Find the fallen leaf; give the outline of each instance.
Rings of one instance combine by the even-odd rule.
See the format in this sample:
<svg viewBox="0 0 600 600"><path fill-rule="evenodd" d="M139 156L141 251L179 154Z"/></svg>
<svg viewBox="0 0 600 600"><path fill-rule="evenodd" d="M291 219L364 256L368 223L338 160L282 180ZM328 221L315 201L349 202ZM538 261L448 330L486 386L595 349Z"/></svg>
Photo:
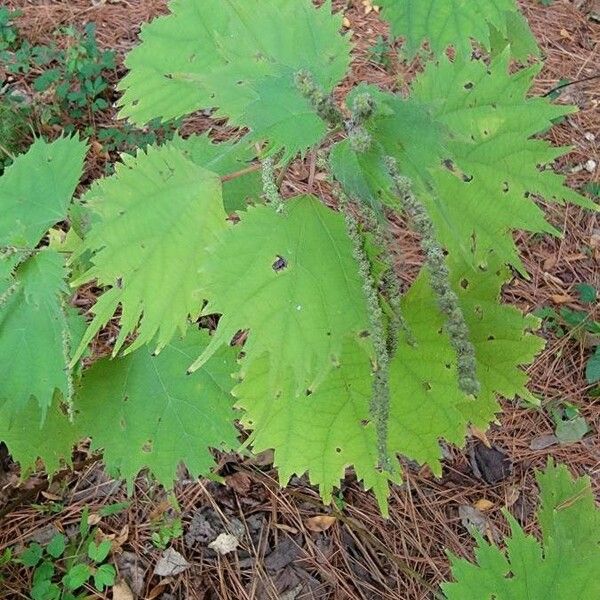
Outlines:
<svg viewBox="0 0 600 600"><path fill-rule="evenodd" d="M173 578L166 578L158 584L152 588L147 596L147 600L154 600L159 597L166 588L173 582Z"/></svg>
<svg viewBox="0 0 600 600"><path fill-rule="evenodd" d="M93 527L94 526L99 524L101 520L101 516L97 513L93 513L88 516L88 525Z"/></svg>
<svg viewBox="0 0 600 600"><path fill-rule="evenodd" d="M490 542L495 542L498 537L498 532L495 527L481 511L471 506L465 505L460 505L458 510L462 525L471 533L475 530L487 537Z"/></svg>
<svg viewBox="0 0 600 600"><path fill-rule="evenodd" d="M161 577L169 577L177 575L188 569L191 565L181 554L172 548L169 548L164 551L154 570L154 574Z"/></svg>
<svg viewBox="0 0 600 600"><path fill-rule="evenodd" d="M512 506L516 503L520 496L520 492L515 486L511 486L505 493L505 506L508 508Z"/></svg>
<svg viewBox="0 0 600 600"><path fill-rule="evenodd" d="M45 491L42 491L41 494L43 497L51 501L60 501L62 500L62 496Z"/></svg>
<svg viewBox="0 0 600 600"><path fill-rule="evenodd" d="M239 494L243 495L247 494L250 490L252 482L251 477L247 474L242 472L237 472L233 474L225 477L226 485L232 489Z"/></svg>
<svg viewBox="0 0 600 600"><path fill-rule="evenodd" d="M212 549L219 554L223 555L227 554L236 550L240 543L239 539L235 536L231 534L227 533L221 533L215 540L208 544L208 548Z"/></svg>
<svg viewBox="0 0 600 600"><path fill-rule="evenodd" d="M295 528L284 524L274 523L274 527L280 530L285 531L294 535L298 533L298 529Z"/></svg>
<svg viewBox="0 0 600 600"><path fill-rule="evenodd" d="M305 525L310 531L317 532L323 532L327 530L336 522L336 518L334 516L326 515L317 515L306 520Z"/></svg>
<svg viewBox="0 0 600 600"><path fill-rule="evenodd" d="M343 20L343 27L348 29L349 27L350 29L351 25L350 20L346 17L344 17Z"/></svg>
<svg viewBox="0 0 600 600"><path fill-rule="evenodd" d="M494 505L491 501L482 498L476 502L475 501L474 507L478 510L482 512L490 511L493 507L494 509Z"/></svg>
<svg viewBox="0 0 600 600"><path fill-rule="evenodd" d="M558 304L558 305L571 303L575 302L575 298L568 294L553 294L555 295L551 295L551 299L554 304Z"/></svg>
<svg viewBox="0 0 600 600"><path fill-rule="evenodd" d="M474 426L470 426L471 435L480 440L486 447L491 448L492 446L487 436L486 432Z"/></svg>
<svg viewBox="0 0 600 600"><path fill-rule="evenodd" d="M543 434L532 439L529 445L529 450L542 450L558 444L559 442L558 438L553 434Z"/></svg>
<svg viewBox="0 0 600 600"><path fill-rule="evenodd" d="M113 586L112 590L112 594L113 600L134 600L134 596L133 593L128 585L124 580L120 580Z"/></svg>

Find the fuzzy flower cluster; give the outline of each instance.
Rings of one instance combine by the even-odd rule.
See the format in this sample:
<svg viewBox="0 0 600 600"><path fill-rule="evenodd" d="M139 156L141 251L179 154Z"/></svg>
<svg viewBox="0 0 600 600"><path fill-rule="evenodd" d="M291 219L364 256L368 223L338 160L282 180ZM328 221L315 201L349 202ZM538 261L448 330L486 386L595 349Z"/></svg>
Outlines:
<svg viewBox="0 0 600 600"><path fill-rule="evenodd" d="M331 95L325 93L315 81L311 73L303 70L296 73L295 78L295 85L302 95L309 100L317 113L331 128L335 128L340 127L343 123L343 118L340 112L336 106Z"/></svg>
<svg viewBox="0 0 600 600"><path fill-rule="evenodd" d="M446 317L446 330L456 353L459 385L463 392L470 395L477 395L480 390L480 384L478 380L474 345L470 341L469 329L459 304L458 298L451 285L449 271L447 267L443 250L437 239L433 223L426 210L413 194L410 181L399 174L395 160L391 157L386 157L386 165L395 185L399 195L416 231L421 236L421 245L425 255L426 267L429 273L431 286L437 298L439 308Z"/></svg>
<svg viewBox="0 0 600 600"><path fill-rule="evenodd" d="M272 158L268 157L262 161L262 183L264 196L268 203L275 207L276 211L279 212L283 211L284 204L279 192L279 190L276 182L274 162Z"/></svg>

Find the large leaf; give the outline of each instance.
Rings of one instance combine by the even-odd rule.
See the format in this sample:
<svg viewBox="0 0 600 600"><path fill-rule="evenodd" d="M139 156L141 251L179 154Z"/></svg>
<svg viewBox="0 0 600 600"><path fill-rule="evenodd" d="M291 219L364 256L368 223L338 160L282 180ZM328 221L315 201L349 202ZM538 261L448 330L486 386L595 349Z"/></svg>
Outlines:
<svg viewBox="0 0 600 600"><path fill-rule="evenodd" d="M162 484L171 488L180 464L184 463L194 476L208 474L214 463L210 448L236 448L237 433L234 423L233 400L229 393L233 383L231 374L235 369L235 354L231 348L223 348L201 369L192 375L186 375L186 368L208 342L208 333L190 328L185 339L171 342L158 356L153 356L147 347L112 361L104 358L85 372L74 402L78 412L76 423L82 437L92 437L93 448L104 448L104 460L110 471L117 472L130 483L141 469L148 467Z"/></svg>
<svg viewBox="0 0 600 600"><path fill-rule="evenodd" d="M66 276L64 258L54 250L44 250L37 253L19 266L14 275L14 290L0 307L0 401L5 403L5 410L13 411L26 409L32 396L36 399L44 415L55 393L60 392L65 400L69 401L72 395L69 365L72 344L71 323L65 306Z"/></svg>
<svg viewBox="0 0 600 600"><path fill-rule="evenodd" d="M199 287L198 269L206 247L215 241L220 232L226 228L226 214L223 207L219 176L192 163L178 149L168 146L152 147L134 157L123 154L123 163L117 165L115 175L95 183L85 198L97 216L76 256L88 251L94 253L91 259L93 266L72 284L77 285L96 279L99 285L112 286L101 295L93 309L95 316L76 354L78 356L97 332L113 315L120 304L121 308L121 330L114 349L115 355L139 323L138 338L129 346L128 352L154 340L159 351L170 340L177 330L184 331L189 314L196 317L202 307L193 292Z"/></svg>
<svg viewBox="0 0 600 600"><path fill-rule="evenodd" d="M25 154L18 156L0 179L0 246L14 246L20 248L34 248L50 227L66 218L68 206L82 173L84 160L87 149L86 144L75 137L69 138L64 137L50 143L40 138L36 140Z"/></svg>
<svg viewBox="0 0 600 600"><path fill-rule="evenodd" d="M448 600L479 600L491 598L498 600L527 600L575 598L579 600L596 600L600 595L600 511L596 508L594 496L588 477L572 479L566 466L555 466L550 463L545 471L537 474L542 503L537 514L542 533L541 544L533 536L527 535L511 515L506 513L511 529L511 535L506 541L506 551L489 544L479 535L475 553L477 564L452 556L452 571L455 582L442 585Z"/></svg>
<svg viewBox="0 0 600 600"><path fill-rule="evenodd" d="M187 158L196 164L222 176L230 176L250 168L252 162L256 157L256 152L246 138L237 142L230 141L215 143L206 135L194 135L184 139L176 135L171 144L180 149ZM227 212L245 209L250 201L256 201L262 193L262 183L260 171L255 170L229 180L225 181L223 185L223 203Z"/></svg>
<svg viewBox="0 0 600 600"><path fill-rule="evenodd" d="M249 366L264 354L269 353L271 385L275 389L290 376L296 391L302 393L311 388L339 361L343 339L350 335L358 336L369 328L362 286L342 216L328 208L312 196L303 196L286 202L284 212L278 213L270 206L251 207L241 217L241 222L225 232L202 266L202 292L209 301L202 314L222 313L218 327L210 343L193 368L202 364L220 347L229 343L239 330L250 329L249 337L244 347L245 365Z"/></svg>
<svg viewBox="0 0 600 600"><path fill-rule="evenodd" d="M427 206L443 245L468 257L474 250L476 260L482 261L491 248L505 261L525 271L510 233L514 228L536 232L556 233L530 195L539 195L550 201L568 201L592 208L593 203L564 186L564 178L550 170L539 169L565 153L567 149L552 147L548 142L532 137L547 130L555 119L573 111L571 107L552 105L546 98L526 97L539 67L533 67L508 74L508 55L506 51L488 66L482 61L451 61L445 57L427 67L414 83L411 99L407 100L369 88L378 103L377 114L366 124L374 139L373 148L364 156L354 155L347 145L333 149L332 160L333 171L350 193L373 205L380 203L394 204L390 179L383 170L383 156L390 155L397 159L401 172L412 179L415 191Z"/></svg>
<svg viewBox="0 0 600 600"><path fill-rule="evenodd" d="M497 257L490 257L487 271L476 272L458 256L451 264L453 276L452 283L458 294L476 352L481 391L477 398L468 397L459 389L456 368L456 356L444 328L444 321L425 274L421 275L403 300L403 314L416 344L412 346L402 339L390 367L390 408L388 448L391 454L400 454L430 465L436 475L441 472L439 439L443 439L461 445L464 441L469 423L485 428L500 409L495 396L532 398L525 386L527 379L520 366L531 362L544 342L527 331L537 327L539 321L522 315L516 308L499 305L500 288L510 276L508 270L500 265ZM282 485L293 475L308 472L311 483L318 485L325 502L331 499L333 489L343 477L345 468L353 466L366 488L372 488L385 512L388 485L387 479L397 480L397 473L387 474L379 471L374 426L370 416L372 365L368 353L353 342L346 344L338 364L318 388L308 395L295 396L289 372L279 393L273 395L269 386L270 367L267 357L246 367L242 383L233 390L244 413L243 422L251 430L253 447L258 451L273 447Z"/></svg>
<svg viewBox="0 0 600 600"><path fill-rule="evenodd" d="M13 459L20 464L22 475L35 469L37 460L41 459L49 475L56 472L63 463L67 465L71 462L73 447L79 440L77 431L61 407L57 398L48 410L44 423L40 423L40 409L34 398L30 398L21 411L14 413L7 404L0 405L0 440L5 442Z"/></svg>
<svg viewBox="0 0 600 600"><path fill-rule="evenodd" d="M170 6L171 14L144 27L141 34L142 43L127 56L126 64L130 71L119 87L124 91L121 114L141 124L157 117L167 120L187 114L202 108L219 107L217 115L229 118L232 124L249 127L255 140L268 139L273 151L283 148L289 157L319 142L327 131L324 123L317 117L309 103L294 86L294 74L300 70L308 70L325 90L329 91L343 78L348 68L350 43L340 35L341 15L332 16L330 1L317 9L310 0L207 0L201 3L193 0L174 0Z"/></svg>
<svg viewBox="0 0 600 600"><path fill-rule="evenodd" d="M520 11L515 0L379 0L379 5L383 8L382 17L390 23L394 36L405 38L404 51L410 59L419 51L424 42L428 42L429 48L436 56L442 55L449 46L453 47L459 55L470 56L472 49L472 41L476 41L488 50L492 49L494 35L517 49L516 58L525 59L530 54L539 54L535 39Z"/></svg>

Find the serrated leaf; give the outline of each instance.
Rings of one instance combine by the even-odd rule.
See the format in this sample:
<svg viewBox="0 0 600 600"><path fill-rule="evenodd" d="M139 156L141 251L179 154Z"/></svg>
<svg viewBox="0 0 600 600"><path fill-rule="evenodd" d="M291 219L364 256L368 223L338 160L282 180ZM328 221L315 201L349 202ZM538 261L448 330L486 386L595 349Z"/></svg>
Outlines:
<svg viewBox="0 0 600 600"><path fill-rule="evenodd" d="M400 454L429 465L435 473L441 473L439 439L463 445L469 423L481 428L487 427L499 409L496 396L532 398L525 386L527 378L519 366L530 363L543 346L543 340L527 332L539 326L537 319L523 316L517 309L499 304L500 289L509 277L509 270L501 266L497 257L490 257L487 271L476 272L458 255L450 264L453 276L452 283L459 297L476 351L482 388L476 400L466 396L459 390L456 369L456 355L444 330L444 321L425 274L420 276L403 300L403 314L416 344L411 346L403 339L390 366L390 410L388 446L391 455ZM275 395L269 391L269 362L267 356L245 368L245 377L233 392L244 412L243 422L252 432L252 444L256 452L273 447L282 485L293 475L307 472L312 484L318 485L325 502L331 501L333 488L343 479L345 467L353 466L367 489L373 489L383 511L387 511L388 475L379 471L374 428L370 414L372 367L368 352L348 341L337 366L311 394L296 397L290 385ZM397 480L397 472L390 479Z"/></svg>
<svg viewBox="0 0 600 600"><path fill-rule="evenodd" d="M375 469L378 461L376 433L369 412L372 384L371 363L369 356L356 342L348 341L344 345L338 366L332 370L324 382L309 395L303 394L296 396L292 382L288 376L287 385L276 398L270 392L270 380L269 360L267 355L249 367L244 381L234 389L234 395L239 398L237 406L246 412L241 422L252 431L253 452L258 453L271 448L275 449L275 462L280 482L285 486L294 474L302 475L307 472L312 485L318 486L325 503L331 503L333 491L344 477L346 467L353 466L365 489L372 489L382 507L386 505L388 493L388 475Z"/></svg>
<svg viewBox="0 0 600 600"><path fill-rule="evenodd" d="M194 375L186 375L186 368L208 343L208 333L190 328L184 340L173 341L156 357L145 347L124 357L112 360L105 359L97 362L85 372L75 398L78 414L76 424L83 437L91 436L93 448L104 448L104 460L110 472L117 472L132 485L133 479L141 469L149 468L160 482L167 487L172 486L179 465L183 462L194 476L207 475L214 463L210 448L231 448L237 446L234 422L233 401L229 393L233 384L231 373L235 371L235 357L232 348L222 348Z"/></svg>
<svg viewBox="0 0 600 600"><path fill-rule="evenodd" d="M36 400L32 397L21 411L14 412L10 405L4 404L0 406L0 437L6 444L13 458L20 465L22 474L35 470L37 459L42 460L49 474L56 472L62 464L70 464L74 444L80 439L75 428L63 411L57 398L53 402L48 410L46 418L42 426L40 409Z"/></svg>
<svg viewBox="0 0 600 600"><path fill-rule="evenodd" d="M57 533L59 534L55 534L46 548L47 553L55 559L57 559L62 556L63 552L65 551L67 539L63 534Z"/></svg>
<svg viewBox="0 0 600 600"><path fill-rule="evenodd" d="M183 152L186 157L196 164L222 176L231 175L251 166L252 162L256 157L256 153L248 139L215 143L206 135L194 135L184 139L176 135L171 144ZM226 212L231 212L245 209L250 201L255 201L262 195L262 183L260 171L254 171L223 183L223 201Z"/></svg>
<svg viewBox="0 0 600 600"><path fill-rule="evenodd" d="M5 402L1 410L12 411L25 410L29 405L30 398L35 397L43 415L49 407L56 392L60 392L66 401L70 401L72 394L71 374L68 366L71 358L72 338L70 319L65 305L64 294L67 290L65 279L66 274L64 258L55 251L47 249L38 252L19 266L14 275L14 291L8 295L0 307L0 403Z"/></svg>
<svg viewBox="0 0 600 600"><path fill-rule="evenodd" d="M194 294L200 283L198 269L205 250L226 227L226 214L223 207L219 176L191 162L176 148L167 146L149 148L147 153L140 152L136 157L122 155L123 163L117 166L115 175L100 181L87 193L86 199L99 218L95 220L76 256L80 256L87 251L92 252L92 267L71 285L79 285L92 280L109 287L99 298L93 310L95 316L74 356L79 357L98 331L121 305L121 330L114 347L115 356L137 326L137 339L127 349L127 353L153 341L159 351L178 331L184 332L189 316L196 317L201 305Z"/></svg>
<svg viewBox="0 0 600 600"><path fill-rule="evenodd" d="M218 107L217 115L229 118L232 124L249 127L255 140L268 139L272 152L285 148L285 159L319 142L326 133L326 127L294 86L293 77L298 70L308 70L326 91L330 91L345 75L350 61L350 44L340 33L342 15L332 15L330 1L317 9L310 0L260 0L250 3L244 0L207 0L200 5L190 0L176 0L170 4L171 14L144 26L141 35L142 43L127 56L126 65L131 71L119 85L123 92L121 116L130 118L139 125L157 117L166 120L182 116L202 108Z"/></svg>
<svg viewBox="0 0 600 600"><path fill-rule="evenodd" d="M552 120L573 111L570 107L552 105L546 98L526 96L539 69L535 66L508 74L508 55L506 51L488 66L481 61L451 61L444 57L429 65L413 84L413 94L409 100L381 92L375 88L366 88L374 97L378 105L377 114L366 124L375 141L367 157L353 158L348 148L334 150L332 164L335 174L350 194L370 204L397 204L391 189L391 182L384 171L376 177L371 170L381 168L385 154L396 158L401 172L412 179L415 192L427 207L442 243L451 250L457 250L469 258L475 251L475 262L481 262L492 248L503 261L525 271L510 233L513 228L536 232L559 233L545 219L543 212L529 196L536 193L549 201L569 201L591 209L598 207L564 185L564 177L549 169L540 171L539 165L545 165L565 153L566 149L553 147L546 141L532 137L550 128ZM358 167L363 175L347 175Z"/></svg>
<svg viewBox="0 0 600 600"><path fill-rule="evenodd" d="M50 227L66 218L68 206L82 173L87 145L75 137L70 138L64 137L50 143L40 138L36 139L25 154L18 156L0 179L0 209L2 216L0 223L0 246L10 246L34 248Z"/></svg>
<svg viewBox="0 0 600 600"><path fill-rule="evenodd" d="M600 381L600 345L598 345L595 350L594 354L590 357L586 365L586 379L591 385Z"/></svg>
<svg viewBox="0 0 600 600"><path fill-rule="evenodd" d="M468 0L378 0L378 4L382 7L382 18L390 23L394 35L405 39L403 50L409 59L413 59L425 41L433 54L440 57L451 45L459 55L470 56L472 49L472 39L489 51L492 46L491 27L508 43L517 47L516 57L525 60L529 53L537 55L539 51L533 35L521 13L515 0L479 0L475 2Z"/></svg>
<svg viewBox="0 0 600 600"><path fill-rule="evenodd" d="M541 598L576 598L580 600L594 600L600 596L600 580L597 576L600 565L600 512L596 507L589 477L572 478L566 466L555 466L551 463L537 477L540 488L541 504L537 514L542 533L541 544L532 536L526 534L510 514L505 512L511 527L511 536L506 541L506 551L491 545L478 536L478 546L475 553L477 564L451 556L454 582L442 585L448 600L479 600L485 597L500 600L537 600Z"/></svg>
<svg viewBox="0 0 600 600"><path fill-rule="evenodd" d="M339 359L344 338L351 335L357 336L368 329L367 310L350 240L345 229L343 217L325 206L312 196L302 196L286 202L283 213L278 213L270 206L251 207L241 215L241 222L224 233L219 242L210 252L211 257L202 267L203 294L209 301L202 314L222 313L219 324L208 346L191 369L201 366L220 347L228 344L239 330L250 329L250 334L244 347L245 369L267 352L270 358L271 385L273 389L291 375L297 393L303 393L327 373Z"/></svg>

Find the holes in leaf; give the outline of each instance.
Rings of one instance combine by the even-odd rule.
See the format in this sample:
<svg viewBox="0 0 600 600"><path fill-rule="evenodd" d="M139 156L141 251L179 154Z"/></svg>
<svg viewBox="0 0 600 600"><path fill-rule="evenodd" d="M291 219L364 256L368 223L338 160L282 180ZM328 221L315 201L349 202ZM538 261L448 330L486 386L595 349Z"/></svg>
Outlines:
<svg viewBox="0 0 600 600"><path fill-rule="evenodd" d="M339 447L336 447L335 449L336 453L340 454L342 451L343 450Z"/></svg>
<svg viewBox="0 0 600 600"><path fill-rule="evenodd" d="M462 178L465 183L470 183L473 179L473 175L464 174L463 173Z"/></svg>
<svg viewBox="0 0 600 600"><path fill-rule="evenodd" d="M495 336L491 335L490 334L487 338L487 341L492 341L496 339Z"/></svg>
<svg viewBox="0 0 600 600"><path fill-rule="evenodd" d="M503 185L502 189L504 193L508 193L510 191L510 187L507 181L505 181L504 183L503 181Z"/></svg>
<svg viewBox="0 0 600 600"><path fill-rule="evenodd" d="M314 392L311 389L308 389L305 391L305 395L308 397L309 396Z"/></svg>
<svg viewBox="0 0 600 600"><path fill-rule="evenodd" d="M366 338L370 336L370 332L368 330L364 330L360 332L359 335L360 338Z"/></svg>
<svg viewBox="0 0 600 600"><path fill-rule="evenodd" d="M468 82L464 84L464 88L467 90L469 90L473 89L474 86L473 82Z"/></svg>
<svg viewBox="0 0 600 600"><path fill-rule="evenodd" d="M452 367L453 366L449 363L446 363L445 366L446 369L450 370Z"/></svg>
<svg viewBox="0 0 600 600"><path fill-rule="evenodd" d="M432 387L430 383L428 382L423 382L423 389L427 392L431 391L432 389Z"/></svg>
<svg viewBox="0 0 600 600"><path fill-rule="evenodd" d="M461 288L465 290L469 288L470 283L466 278L462 278L464 279L461 279L460 284Z"/></svg>
<svg viewBox="0 0 600 600"><path fill-rule="evenodd" d="M288 264L285 258L280 255L277 255L276 260L273 262L272 267L275 272L279 272L285 269L288 265Z"/></svg>
<svg viewBox="0 0 600 600"><path fill-rule="evenodd" d="M153 442L152 440L148 440L142 447L142 452L147 453L151 453L153 450Z"/></svg>
<svg viewBox="0 0 600 600"><path fill-rule="evenodd" d="M483 309L480 305L476 305L474 308L474 312L477 318L482 319L483 317Z"/></svg>
<svg viewBox="0 0 600 600"><path fill-rule="evenodd" d="M164 74L164 76L166 79L172 80L173 78L173 74L169 73Z"/></svg>
<svg viewBox="0 0 600 600"><path fill-rule="evenodd" d="M365 427L369 425L370 421L369 419L362 419L360 422L361 426Z"/></svg>
<svg viewBox="0 0 600 600"><path fill-rule="evenodd" d="M455 164L453 160L449 158L442 160L442 165L448 170L451 172L455 172L456 168Z"/></svg>

